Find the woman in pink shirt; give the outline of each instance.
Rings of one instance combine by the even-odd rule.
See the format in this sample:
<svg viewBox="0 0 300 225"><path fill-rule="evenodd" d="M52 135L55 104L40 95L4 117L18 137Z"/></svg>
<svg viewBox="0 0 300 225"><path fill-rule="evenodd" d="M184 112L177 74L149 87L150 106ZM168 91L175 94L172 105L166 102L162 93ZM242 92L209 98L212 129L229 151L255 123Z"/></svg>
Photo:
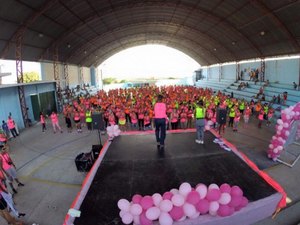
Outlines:
<svg viewBox="0 0 300 225"><path fill-rule="evenodd" d="M63 132L59 124L59 122L57 114L53 111L51 115L50 116L52 123L53 128L53 132L56 133L56 128L59 129L61 133Z"/></svg>
<svg viewBox="0 0 300 225"><path fill-rule="evenodd" d="M158 98L156 103L154 107L154 111L155 117L154 115L155 128L156 126L155 132L157 144L158 149L163 150L164 150L164 143L166 135L166 117L167 119L166 110L166 104L162 102L163 98L163 96L162 95L158 95Z"/></svg>

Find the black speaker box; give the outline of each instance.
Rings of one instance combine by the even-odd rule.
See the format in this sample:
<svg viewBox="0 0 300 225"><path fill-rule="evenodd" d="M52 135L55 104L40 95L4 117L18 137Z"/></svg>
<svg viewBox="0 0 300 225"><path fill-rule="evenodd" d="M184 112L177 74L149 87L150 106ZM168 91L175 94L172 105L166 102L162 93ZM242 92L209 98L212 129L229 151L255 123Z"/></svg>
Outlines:
<svg viewBox="0 0 300 225"><path fill-rule="evenodd" d="M219 124L225 124L226 122L227 113L226 109L217 109L216 120Z"/></svg>
<svg viewBox="0 0 300 225"><path fill-rule="evenodd" d="M92 116L92 125L93 129L98 130L103 130L101 131L105 130L105 126L103 118L102 113L93 113Z"/></svg>
<svg viewBox="0 0 300 225"><path fill-rule="evenodd" d="M75 159L75 163L77 170L77 171L82 172L89 172L93 165L93 161L92 154L90 153L80 153Z"/></svg>
<svg viewBox="0 0 300 225"><path fill-rule="evenodd" d="M94 161L96 161L98 157L103 146L101 145L92 145L92 151L91 151L93 158Z"/></svg>

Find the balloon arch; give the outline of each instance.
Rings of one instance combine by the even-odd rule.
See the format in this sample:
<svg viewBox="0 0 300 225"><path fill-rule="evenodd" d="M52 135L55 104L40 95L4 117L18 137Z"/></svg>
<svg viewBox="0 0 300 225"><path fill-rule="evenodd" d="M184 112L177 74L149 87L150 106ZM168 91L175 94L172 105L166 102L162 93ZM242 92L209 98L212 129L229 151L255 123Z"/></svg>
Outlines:
<svg viewBox="0 0 300 225"><path fill-rule="evenodd" d="M272 137L271 143L269 145L268 153L268 157L275 161L277 161L280 155L286 146L287 146L294 140L299 140L300 136L300 102L295 105L287 108L281 111L281 119L277 120L276 130L276 134Z"/></svg>

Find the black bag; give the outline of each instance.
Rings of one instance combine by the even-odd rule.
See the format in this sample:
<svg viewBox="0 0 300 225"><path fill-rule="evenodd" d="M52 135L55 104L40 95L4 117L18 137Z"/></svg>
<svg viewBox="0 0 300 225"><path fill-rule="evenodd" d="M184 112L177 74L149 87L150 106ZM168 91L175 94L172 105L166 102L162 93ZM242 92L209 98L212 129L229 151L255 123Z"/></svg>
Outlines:
<svg viewBox="0 0 300 225"><path fill-rule="evenodd" d="M75 159L75 163L77 170L77 171L82 172L89 172L93 165L93 161L92 154L90 153L80 153Z"/></svg>

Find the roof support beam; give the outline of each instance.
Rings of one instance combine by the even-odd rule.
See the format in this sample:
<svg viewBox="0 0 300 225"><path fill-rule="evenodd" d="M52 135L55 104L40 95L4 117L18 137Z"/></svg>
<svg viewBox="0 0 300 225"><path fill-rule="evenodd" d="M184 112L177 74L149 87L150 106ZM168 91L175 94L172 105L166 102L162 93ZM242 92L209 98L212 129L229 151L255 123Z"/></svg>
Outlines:
<svg viewBox="0 0 300 225"><path fill-rule="evenodd" d="M290 41L293 46L300 52L300 46L297 41L294 37L293 35L288 29L280 20L263 2L258 0L249 1L252 3L256 6L273 21L276 26L278 26L285 34Z"/></svg>
<svg viewBox="0 0 300 225"><path fill-rule="evenodd" d="M30 15L25 21L16 31L11 37L4 48L0 55L1 55L1 58L5 58L5 57L9 50L11 43L17 39L19 35L23 36L29 26L37 20L40 15L41 15L55 3L56 3L57 0L47 0L44 5L42 5L38 11Z"/></svg>

